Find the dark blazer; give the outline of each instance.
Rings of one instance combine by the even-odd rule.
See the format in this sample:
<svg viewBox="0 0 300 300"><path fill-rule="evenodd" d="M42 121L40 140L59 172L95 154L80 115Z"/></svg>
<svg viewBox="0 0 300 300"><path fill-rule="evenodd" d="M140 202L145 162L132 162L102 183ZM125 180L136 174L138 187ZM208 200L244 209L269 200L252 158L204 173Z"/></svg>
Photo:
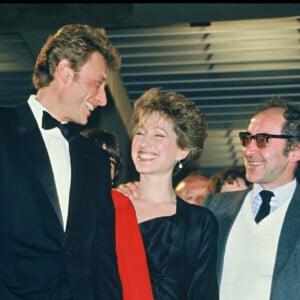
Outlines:
<svg viewBox="0 0 300 300"><path fill-rule="evenodd" d="M300 187L298 183L295 192L288 207L287 211L280 234L272 280L271 293L270 300L300 300ZM209 195L203 204L213 211L219 221L218 256L217 270L219 282L220 281L224 256L224 252L229 233L235 219L241 207L247 193L249 189L245 191L231 192Z"/></svg>
<svg viewBox="0 0 300 300"><path fill-rule="evenodd" d="M113 203L111 197L110 167L108 154L92 142L79 135L70 142L71 168L72 167L69 212L65 233L57 209L57 194L49 158L42 137L30 108L27 104L14 108L0 108L0 115L0 275L0 299L6 300L15 299L41 300L50 299L59 279L66 273L68 277L74 300L84 300L121 299L121 287L115 250L115 219Z"/></svg>

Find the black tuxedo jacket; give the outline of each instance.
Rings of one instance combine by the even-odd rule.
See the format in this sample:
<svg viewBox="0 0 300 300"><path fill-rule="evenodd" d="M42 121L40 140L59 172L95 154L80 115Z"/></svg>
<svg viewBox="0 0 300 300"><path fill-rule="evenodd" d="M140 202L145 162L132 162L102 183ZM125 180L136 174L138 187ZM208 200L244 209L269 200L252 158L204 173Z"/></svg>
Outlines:
<svg viewBox="0 0 300 300"><path fill-rule="evenodd" d="M66 231L64 231L57 206L57 193L49 158L40 132L30 108L27 103L18 108L0 108L0 264L0 300L18 299L39 300L50 299L64 270L67 274L74 300L104 300L121 299L121 288L117 265L115 249L115 219L113 203L111 197L111 187L108 154L92 142L78 134L70 143L71 166L72 170L69 209Z"/></svg>

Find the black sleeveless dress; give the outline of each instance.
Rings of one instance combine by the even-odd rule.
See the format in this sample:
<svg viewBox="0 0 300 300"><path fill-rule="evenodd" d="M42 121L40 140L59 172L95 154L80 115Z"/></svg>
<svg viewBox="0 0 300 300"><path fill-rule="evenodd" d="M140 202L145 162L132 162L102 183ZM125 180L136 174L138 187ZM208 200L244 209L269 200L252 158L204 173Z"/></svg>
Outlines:
<svg viewBox="0 0 300 300"><path fill-rule="evenodd" d="M207 209L203 207L190 204L177 197L176 215L156 218L139 223L146 251L152 286L155 300L214 300L218 299L218 290L216 274L216 245L218 229L217 221L213 214Z"/></svg>

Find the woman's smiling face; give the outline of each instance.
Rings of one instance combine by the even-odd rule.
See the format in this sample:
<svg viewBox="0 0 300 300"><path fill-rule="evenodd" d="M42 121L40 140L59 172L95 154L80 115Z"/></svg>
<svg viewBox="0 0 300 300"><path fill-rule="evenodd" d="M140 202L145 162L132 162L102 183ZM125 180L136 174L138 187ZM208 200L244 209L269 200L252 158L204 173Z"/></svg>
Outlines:
<svg viewBox="0 0 300 300"><path fill-rule="evenodd" d="M136 130L133 138L131 150L132 154L132 158L135 165L136 169L140 174L145 173L157 173L161 172L172 171L178 160L183 159L179 157L180 149L177 144L177 136L173 128L173 122L169 119L157 112L152 112L144 122Z"/></svg>

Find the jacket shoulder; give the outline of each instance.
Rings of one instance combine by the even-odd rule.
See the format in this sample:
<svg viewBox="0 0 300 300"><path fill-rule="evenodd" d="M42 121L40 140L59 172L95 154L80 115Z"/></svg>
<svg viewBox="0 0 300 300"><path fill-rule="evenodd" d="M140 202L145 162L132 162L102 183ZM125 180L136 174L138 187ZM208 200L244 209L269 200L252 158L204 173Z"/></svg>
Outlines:
<svg viewBox="0 0 300 300"><path fill-rule="evenodd" d="M111 192L112 196L112 197L114 204L116 210L124 210L131 209L133 208L133 204L131 202L128 197L125 196L125 195L113 188Z"/></svg>
<svg viewBox="0 0 300 300"><path fill-rule="evenodd" d="M196 223L194 224L204 223L211 224L212 227L217 227L217 220L213 212L209 209L207 207L196 205L191 204L179 198L178 203L178 215L184 215L184 219L188 220L189 223Z"/></svg>

